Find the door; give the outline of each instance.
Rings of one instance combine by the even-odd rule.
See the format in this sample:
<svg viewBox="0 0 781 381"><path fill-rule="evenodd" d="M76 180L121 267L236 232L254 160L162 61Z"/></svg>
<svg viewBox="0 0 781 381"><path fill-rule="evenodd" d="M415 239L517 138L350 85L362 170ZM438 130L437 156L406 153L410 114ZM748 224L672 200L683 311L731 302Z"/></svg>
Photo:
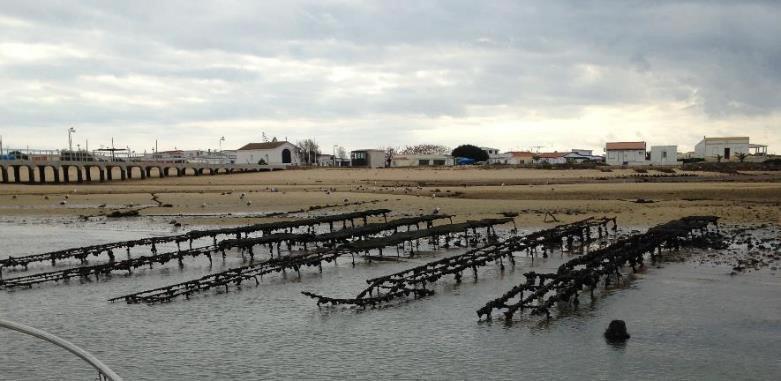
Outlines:
<svg viewBox="0 0 781 381"><path fill-rule="evenodd" d="M729 160L730 159L731 149L729 148L725 148L724 151L724 158L725 160Z"/></svg>
<svg viewBox="0 0 781 381"><path fill-rule="evenodd" d="M283 164L287 164L291 163L292 159L291 158L291 151L288 149L283 149L282 154L282 162Z"/></svg>

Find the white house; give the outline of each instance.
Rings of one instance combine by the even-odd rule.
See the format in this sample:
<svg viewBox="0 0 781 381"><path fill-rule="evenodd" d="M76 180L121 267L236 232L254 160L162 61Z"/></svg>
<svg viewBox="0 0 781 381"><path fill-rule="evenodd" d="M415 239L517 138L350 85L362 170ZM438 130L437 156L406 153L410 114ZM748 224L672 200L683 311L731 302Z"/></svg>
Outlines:
<svg viewBox="0 0 781 381"><path fill-rule="evenodd" d="M236 150L236 164L253 164L264 163L270 165L300 165L299 151L298 147L291 143L286 141L271 141L273 142L255 143L250 143Z"/></svg>
<svg viewBox="0 0 781 381"><path fill-rule="evenodd" d="M714 160L719 156L724 160L736 160L738 154L743 154L748 155L750 146L749 137L704 137L695 147L695 151L696 157L708 160Z"/></svg>
<svg viewBox="0 0 781 381"><path fill-rule="evenodd" d="M670 165L674 165L678 164L677 159L677 145L666 145L664 146L652 146L650 152L650 164L653 165L665 166Z"/></svg>
<svg viewBox="0 0 781 381"><path fill-rule="evenodd" d="M391 167L404 167L427 166L453 166L455 163L454 159L451 155L441 154L421 154L417 155L397 155L392 157L391 163Z"/></svg>
<svg viewBox="0 0 781 381"><path fill-rule="evenodd" d="M499 149L495 148L487 147L480 147L488 156L487 164L508 164L508 160L509 160L511 156L506 154L501 154Z"/></svg>
<svg viewBox="0 0 781 381"><path fill-rule="evenodd" d="M605 149L606 155L606 163L609 165L644 165L648 164L646 157L646 142L608 142Z"/></svg>
<svg viewBox="0 0 781 381"><path fill-rule="evenodd" d="M534 155L536 158L535 163L540 164L566 164L567 162L566 155L569 153L563 152L548 152L546 153L538 153Z"/></svg>
<svg viewBox="0 0 781 381"><path fill-rule="evenodd" d="M506 153L509 157L506 164L515 165L532 164L534 160L533 161L535 153L523 151L514 151Z"/></svg>
<svg viewBox="0 0 781 381"><path fill-rule="evenodd" d="M565 154L564 157L568 163L576 163L578 164L586 162L604 162L605 157L592 154L593 150L576 149L572 149L571 152Z"/></svg>
<svg viewBox="0 0 781 381"><path fill-rule="evenodd" d="M317 165L320 166L335 166L336 164L335 156L331 154L317 154L317 159L316 157Z"/></svg>

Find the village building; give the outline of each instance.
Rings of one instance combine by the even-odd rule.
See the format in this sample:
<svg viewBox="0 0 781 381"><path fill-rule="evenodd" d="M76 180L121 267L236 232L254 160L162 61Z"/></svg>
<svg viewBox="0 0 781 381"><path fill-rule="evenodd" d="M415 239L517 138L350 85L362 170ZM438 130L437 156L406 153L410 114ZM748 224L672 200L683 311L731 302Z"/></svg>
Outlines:
<svg viewBox="0 0 781 381"><path fill-rule="evenodd" d="M715 160L719 159L727 161L733 160L737 160L748 155L761 156L763 157L767 155L767 145L757 144L750 144L750 137L705 137L696 145L693 157L708 160Z"/></svg>
<svg viewBox="0 0 781 381"><path fill-rule="evenodd" d="M593 155L593 150L579 149L574 149L563 155L567 163L572 163L579 164L587 162L604 162L604 156Z"/></svg>
<svg viewBox="0 0 781 381"><path fill-rule="evenodd" d="M319 166L334 166L335 164L335 156L331 154L326 154L318 153L316 159L316 165Z"/></svg>
<svg viewBox="0 0 781 381"><path fill-rule="evenodd" d="M386 165L385 151L377 149L364 149L358 150L351 151L351 167L361 167L376 168L385 167Z"/></svg>
<svg viewBox="0 0 781 381"><path fill-rule="evenodd" d="M495 148L487 147L480 147L480 149L484 151L488 156L487 164L508 164L508 159L509 161L510 156L505 154L501 154L499 149Z"/></svg>
<svg viewBox="0 0 781 381"><path fill-rule="evenodd" d="M509 157L506 164L513 165L518 165L533 164L534 160L534 153L530 152L522 151L514 151L506 153Z"/></svg>
<svg viewBox="0 0 781 381"><path fill-rule="evenodd" d="M608 142L605 147L606 157L606 163L609 165L647 165L646 150L646 142Z"/></svg>
<svg viewBox="0 0 781 381"><path fill-rule="evenodd" d="M406 167L429 166L452 166L456 163L454 159L451 155L439 154L416 154L412 155L397 155L392 157L391 162L391 167Z"/></svg>
<svg viewBox="0 0 781 381"><path fill-rule="evenodd" d="M240 148L236 152L236 164L256 164L279 165L300 165L299 148L295 145L287 141L271 141L273 142L255 143L250 143Z"/></svg>
<svg viewBox="0 0 781 381"><path fill-rule="evenodd" d="M566 164L567 162L566 156L567 152L545 152L541 153L536 153L534 157L535 157L535 164L549 164L553 165L558 164Z"/></svg>
<svg viewBox="0 0 781 381"><path fill-rule="evenodd" d="M666 145L664 146L652 146L650 152L650 158L649 165L663 166L678 165L678 160L677 145Z"/></svg>

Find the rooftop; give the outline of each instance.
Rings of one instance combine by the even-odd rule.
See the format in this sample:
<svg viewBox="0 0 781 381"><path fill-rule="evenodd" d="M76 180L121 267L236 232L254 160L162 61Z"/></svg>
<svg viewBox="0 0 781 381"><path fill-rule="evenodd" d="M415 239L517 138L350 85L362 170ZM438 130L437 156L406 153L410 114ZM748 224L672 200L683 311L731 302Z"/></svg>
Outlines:
<svg viewBox="0 0 781 381"><path fill-rule="evenodd" d="M273 149L278 147L289 142L285 141L277 141L275 142L253 143L246 144L246 145L237 150L256 150Z"/></svg>
<svg viewBox="0 0 781 381"><path fill-rule="evenodd" d="M606 150L646 150L646 142L607 142L606 145Z"/></svg>
<svg viewBox="0 0 781 381"><path fill-rule="evenodd" d="M704 137L703 140L706 141L715 141L734 140L744 140L748 141L750 137L744 136L733 137L735 136L731 137Z"/></svg>

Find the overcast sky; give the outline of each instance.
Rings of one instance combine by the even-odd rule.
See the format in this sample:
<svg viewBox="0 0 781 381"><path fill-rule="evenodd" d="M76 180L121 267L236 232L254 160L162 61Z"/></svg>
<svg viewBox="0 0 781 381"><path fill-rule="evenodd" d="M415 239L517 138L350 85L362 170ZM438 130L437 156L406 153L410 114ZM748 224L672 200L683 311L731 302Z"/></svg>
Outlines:
<svg viewBox="0 0 781 381"><path fill-rule="evenodd" d="M292 141L313 137L327 153L335 143L354 149L434 143L452 146L467 143L517 150L541 145L543 151L591 148L601 152L605 141L645 140L651 145L678 144L681 151L691 150L702 136L749 135L753 143L767 143L772 151L781 152L781 3L776 1L421 1L151 1L0 1L0 130L5 146L66 148L68 126L76 127L75 141L83 146L88 138L91 149L114 140L137 151L150 150L158 138L160 148L216 148L222 135L226 149L261 140L261 133Z"/></svg>

